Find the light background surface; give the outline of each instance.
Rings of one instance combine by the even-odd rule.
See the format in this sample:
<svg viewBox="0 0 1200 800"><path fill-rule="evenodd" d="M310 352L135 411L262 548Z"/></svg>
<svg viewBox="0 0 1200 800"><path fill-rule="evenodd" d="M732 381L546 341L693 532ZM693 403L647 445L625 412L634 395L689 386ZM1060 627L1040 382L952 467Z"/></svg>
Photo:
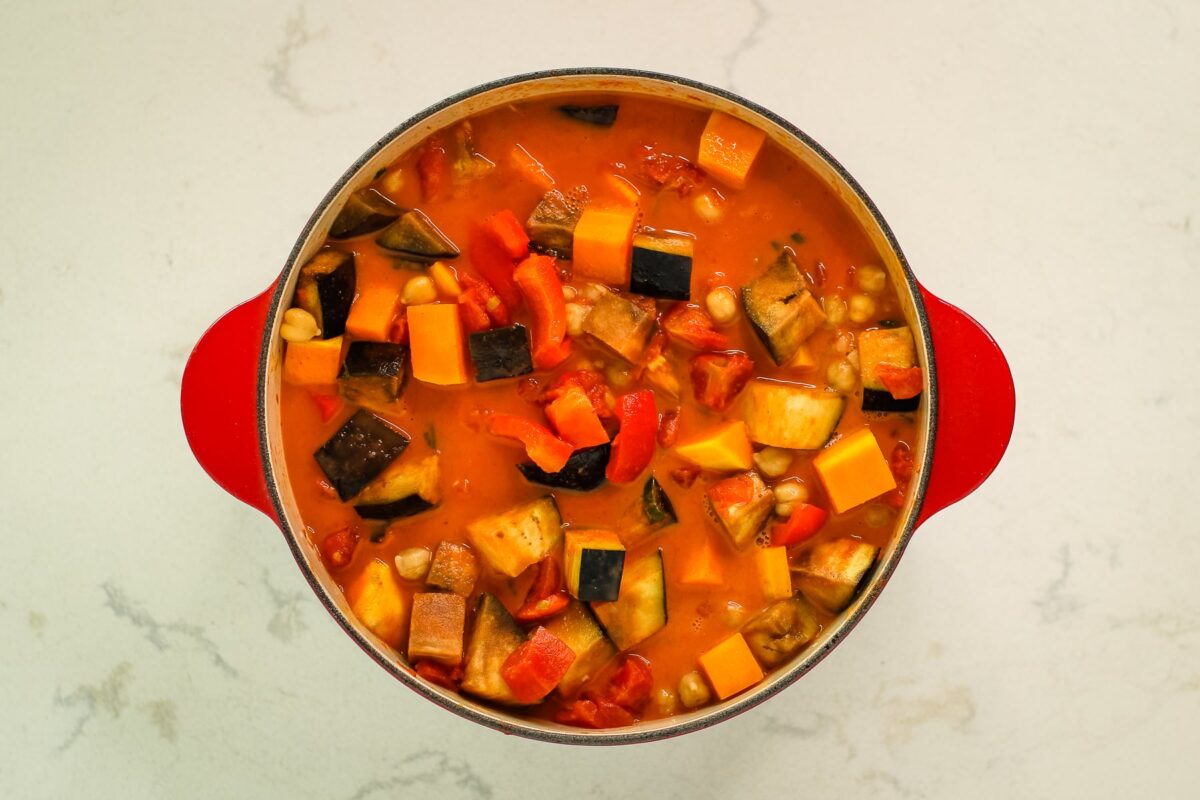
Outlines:
<svg viewBox="0 0 1200 800"><path fill-rule="evenodd" d="M1200 771L1200 601L1197 597L1198 356L1195 301L1200 287L1200 5L1193 2L845 3L782 2L260 3L8 2L0 10L0 778L3 798L589 798L867 797L929 798L1194 797ZM1018 425L1007 459L986 487L922 528L887 591L853 635L808 677L765 706L707 732L635 749L569 749L507 738L454 717L404 689L360 653L316 604L272 524L215 487L189 454L178 418L179 375L190 348L211 320L272 281L310 210L350 161L398 121L448 94L502 75L561 65L617 65L669 71L738 91L789 118L830 149L866 187L892 225L923 283L981 318L1007 350L1018 387Z"/></svg>

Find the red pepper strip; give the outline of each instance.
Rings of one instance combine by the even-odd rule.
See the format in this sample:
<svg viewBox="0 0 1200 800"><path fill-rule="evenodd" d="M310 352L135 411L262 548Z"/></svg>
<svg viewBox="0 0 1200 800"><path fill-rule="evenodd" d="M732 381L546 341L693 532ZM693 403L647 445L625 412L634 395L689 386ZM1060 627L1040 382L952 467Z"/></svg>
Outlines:
<svg viewBox="0 0 1200 800"><path fill-rule="evenodd" d="M729 347L729 338L715 330L712 320L707 313L698 307L679 302L663 316L661 323L670 338L698 350L723 350Z"/></svg>
<svg viewBox="0 0 1200 800"><path fill-rule="evenodd" d="M309 395L317 407L321 418L322 422L329 422L341 410L344 405L344 401L340 396L309 392Z"/></svg>
<svg viewBox="0 0 1200 800"><path fill-rule="evenodd" d="M457 690L464 676L464 672L461 666L452 667L436 662L425 660L419 660L414 665L414 669L417 674L431 683L453 690Z"/></svg>
<svg viewBox="0 0 1200 800"><path fill-rule="evenodd" d="M521 607L514 615L516 619L522 622L534 622L554 616L566 608L570 598L563 586L560 567L554 557L547 557L537 564L537 574Z"/></svg>
<svg viewBox="0 0 1200 800"><path fill-rule="evenodd" d="M344 567L350 563L358 538L357 532L350 527L346 527L333 532L326 536L321 543L320 550L324 563L331 569L338 569Z"/></svg>
<svg viewBox="0 0 1200 800"><path fill-rule="evenodd" d="M801 503L795 506L793 511L785 523L774 526L771 536L771 545L776 546L789 546L797 544L810 538L820 531L828 517L828 511L813 504Z"/></svg>
<svg viewBox="0 0 1200 800"><path fill-rule="evenodd" d="M922 393L923 385L923 375L920 367L900 368L888 363L878 363L877 368L877 374L880 380L891 395L897 400L909 399Z"/></svg>
<svg viewBox="0 0 1200 800"><path fill-rule="evenodd" d="M613 442L609 461L606 468L606 477L611 483L623 483L635 480L648 466L654 454L658 422L653 393L649 390L640 390L622 396L618 403L619 431Z"/></svg>
<svg viewBox="0 0 1200 800"><path fill-rule="evenodd" d="M417 160L417 169L420 182L422 198L428 200L437 195L443 182L446 169L447 156L440 134L434 134L423 143L420 154Z"/></svg>
<svg viewBox="0 0 1200 800"><path fill-rule="evenodd" d="M633 724L635 719L629 712L607 699L585 692L582 696L565 707L555 714L555 720L564 724L596 729L628 726Z"/></svg>
<svg viewBox="0 0 1200 800"><path fill-rule="evenodd" d="M543 627L538 626L530 638L517 647L501 667L501 676L519 702L530 703L540 701L555 688L575 660L576 654L567 644Z"/></svg>
<svg viewBox="0 0 1200 800"><path fill-rule="evenodd" d="M706 354L693 357L690 362L691 366L690 374L696 399L701 404L718 411L725 411L754 374L754 362L741 352L732 354Z"/></svg>
<svg viewBox="0 0 1200 800"><path fill-rule="evenodd" d="M532 358L534 367L538 369L551 369L562 363L571 353L570 343L566 339L566 311L561 282L554 257L534 255L527 258L518 265L514 273L516 283L529 305L534 315L532 339Z"/></svg>
<svg viewBox="0 0 1200 800"><path fill-rule="evenodd" d="M485 228L502 248L511 260L521 259L528 255L529 249L529 239L523 225L511 210L506 209L490 216L485 222Z"/></svg>
<svg viewBox="0 0 1200 800"><path fill-rule="evenodd" d="M491 285L505 305L514 310L520 306L521 297L513 278L513 260L499 243L481 226L476 225L471 231L468 238L467 254L471 264L479 275Z"/></svg>
<svg viewBox="0 0 1200 800"><path fill-rule="evenodd" d="M561 374L550 387L546 389L542 397L544 403L554 402L572 387L577 387L583 390L591 402L594 410L601 420L616 420L613 408L616 402L602 374L593 370L577 370Z"/></svg>
<svg viewBox="0 0 1200 800"><path fill-rule="evenodd" d="M633 713L639 713L649 700L653 684L653 677L649 664L638 656L626 655L616 673L611 677L606 695L616 704Z"/></svg>
<svg viewBox="0 0 1200 800"><path fill-rule="evenodd" d="M547 472L558 472L563 468L574 450L572 445L558 438L546 427L529 419L504 413L497 413L490 416L489 429L492 434L516 440L524 444L529 457L538 467Z"/></svg>

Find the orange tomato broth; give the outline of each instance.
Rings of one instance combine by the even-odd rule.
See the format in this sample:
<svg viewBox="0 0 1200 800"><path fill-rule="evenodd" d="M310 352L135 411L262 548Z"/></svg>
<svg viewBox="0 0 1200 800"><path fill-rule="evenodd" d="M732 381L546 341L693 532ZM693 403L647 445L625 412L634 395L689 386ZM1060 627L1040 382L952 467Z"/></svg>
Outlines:
<svg viewBox="0 0 1200 800"><path fill-rule="evenodd" d="M854 292L853 267L881 262L858 223L810 170L768 139L741 190L732 190L708 178L686 197L639 179L637 161L647 147L694 161L709 111L659 100L623 95L608 97L575 95L499 107L471 118L476 151L496 164L490 175L457 185L449 175L441 195L423 201L415 165L419 146L395 161L405 179L401 189L387 196L404 208L420 208L465 252L451 264L460 272L470 269L466 248L470 226L505 208L524 221L545 191L514 165L509 154L517 143L538 160L563 192L586 185L590 204L617 204L623 200L608 175L623 174L639 188L640 225L695 234L691 302L701 304L711 284L741 287L775 261L780 246L792 247L801 270L812 274L823 264L824 282L813 293L847 298ZM357 410L351 403L324 424L308 388L283 384L281 418L287 465L300 514L314 543L348 524L363 532L349 565L332 573L343 588L374 558L391 564L398 551L415 546L434 548L444 539L466 543L465 527L474 520L552 491L568 527L614 527L623 512L639 503L645 478L653 471L669 496L680 521L629 550L626 563L661 547L667 576L668 624L630 651L650 661L656 690L675 690L681 677L697 667L697 656L723 639L766 606L752 554L737 554L703 509L704 490L729 474L702 473L692 486L684 489L668 476L685 461L659 447L649 470L629 484L607 484L589 493L554 490L525 482L514 466L528 459L520 445L488 435L482 411L508 412L545 422L540 406L518 394L519 378L443 389L411 378L403 396L404 413L384 416L412 437L401 458L415 461L436 450L441 453L443 501L436 509L393 523L381 542L370 541L371 526L331 493L312 454ZM740 309L737 321L719 329L754 360L756 375L822 387L838 330L826 325L808 340L819 363L806 371L776 367ZM692 396L686 359L695 354L672 346L669 355L682 387L678 401L656 392L659 413L681 404L680 441L737 417L737 402L722 414L700 406ZM356 254L358 293L375 284L400 289L417 271L397 268L370 235L330 245ZM900 440L915 445L916 425L910 415L863 415L859 384L836 431L843 435L869 424L886 456ZM702 538L709 539L718 555L725 585L714 589L680 586L675 579L686 551ZM831 518L813 542L849 535L883 547L895 532L896 512L887 507L888 523L875 528L865 523L867 504ZM512 612L522 603L535 569L511 580L490 572L480 558L483 574L467 607L482 590L495 593ZM564 101L583 104L619 102L619 118L610 129L569 119L555 108ZM551 373L532 373L543 388L561 371L614 364L616 357L577 341L573 357ZM788 474L767 483L801 478L816 505L829 506L811 465L815 452L798 452ZM844 321L839 328L856 332L904 315L890 282L867 324ZM692 203L701 192L716 190L723 196L721 220L705 222ZM517 713L549 718L559 706L553 694L545 703ZM735 625L726 620L726 604L739 603L745 611ZM652 701L638 718L646 720L670 715ZM514 320L530 325L528 308L521 308ZM613 666L590 684L602 687ZM819 621L826 626L833 617L818 610ZM613 387L616 395L642 386ZM421 586L401 581L409 594ZM581 290L586 279L569 282Z"/></svg>

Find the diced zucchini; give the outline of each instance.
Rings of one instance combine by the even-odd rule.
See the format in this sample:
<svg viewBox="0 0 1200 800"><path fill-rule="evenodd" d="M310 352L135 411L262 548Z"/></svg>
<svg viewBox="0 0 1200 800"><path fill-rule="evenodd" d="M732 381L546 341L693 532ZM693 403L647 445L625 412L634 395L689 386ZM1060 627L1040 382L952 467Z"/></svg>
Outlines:
<svg viewBox="0 0 1200 800"><path fill-rule="evenodd" d="M690 300L690 294L693 252L693 238L681 236L662 237L658 236L638 235L633 238L630 279L630 292L656 298L682 300Z"/></svg>
<svg viewBox="0 0 1200 800"><path fill-rule="evenodd" d="M410 441L407 435L365 410L358 410L313 456L343 502L353 498L386 469L404 450Z"/></svg>
<svg viewBox="0 0 1200 800"><path fill-rule="evenodd" d="M645 640L665 626L667 621L667 601L661 549L626 565L622 579L617 601L594 603L590 607L619 651L628 650Z"/></svg>
<svg viewBox="0 0 1200 800"><path fill-rule="evenodd" d="M820 305L806 288L804 280L790 251L785 250L769 269L742 288L742 300L746 313L756 332L777 364L785 364L798 349L824 322L826 317Z"/></svg>
<svg viewBox="0 0 1200 800"><path fill-rule="evenodd" d="M429 659L453 666L462 663L465 626L465 599L460 595L448 593L415 593L413 598L407 655L410 660Z"/></svg>
<svg viewBox="0 0 1200 800"><path fill-rule="evenodd" d="M526 229L529 236L531 249L566 260L571 260L574 233L581 211L578 205L570 201L559 190L551 190L545 194L526 222Z"/></svg>
<svg viewBox="0 0 1200 800"><path fill-rule="evenodd" d="M601 127L610 127L615 123L619 109L618 104L609 104L589 106L583 106L572 104L565 104L558 107L560 112L573 119L589 124Z"/></svg>
<svg viewBox="0 0 1200 800"><path fill-rule="evenodd" d="M378 245L407 261L431 265L434 261L458 258L460 250L445 234L440 231L429 217L419 210L414 209L406 212L380 233L376 240Z"/></svg>
<svg viewBox="0 0 1200 800"><path fill-rule="evenodd" d="M349 345L338 382L340 394L351 402L363 407L387 413L397 411L395 405L402 394L407 383L409 354L408 348L402 345L376 342L356 341Z"/></svg>
<svg viewBox="0 0 1200 800"><path fill-rule="evenodd" d="M465 692L481 698L508 705L520 705L500 673L507 658L525 641L525 634L501 602L493 594L485 593L480 597L475 611L473 629L467 649L464 677L460 688Z"/></svg>
<svg viewBox="0 0 1200 800"><path fill-rule="evenodd" d="M799 596L793 596L773 603L744 625L741 632L754 655L762 665L769 668L779 666L800 651L816 636L820 628L813 609L806 600Z"/></svg>
<svg viewBox="0 0 1200 800"><path fill-rule="evenodd" d="M428 586L442 589L464 597L469 596L473 590L479 575L479 568L477 560L471 550L463 544L444 540L438 546L433 556L426 579Z"/></svg>
<svg viewBox="0 0 1200 800"><path fill-rule="evenodd" d="M867 572L874 563L879 551L877 547L853 538L841 538L836 540L820 542L800 555L793 567L797 587L809 601L832 613L840 612L849 604Z"/></svg>
<svg viewBox="0 0 1200 800"><path fill-rule="evenodd" d="M757 472L750 471L724 479L708 488L705 494L706 508L718 524L728 535L734 547L740 550L751 544L774 509L775 499L772 490L766 486Z"/></svg>
<svg viewBox="0 0 1200 800"><path fill-rule="evenodd" d="M639 361L653 331L656 317L656 308L652 300L641 298L630 300L610 291L602 291L582 326L584 332L619 356L632 363Z"/></svg>
<svg viewBox="0 0 1200 800"><path fill-rule="evenodd" d="M295 298L297 305L310 313L316 321L323 339L331 339L342 335L356 292L356 272L354 256L350 253L327 249L317 253L302 267L298 279Z"/></svg>
<svg viewBox="0 0 1200 800"><path fill-rule="evenodd" d="M510 326L471 333L468 338L470 355L476 370L476 380L482 382L525 375L533 371L528 330L522 324L515 324Z"/></svg>
<svg viewBox="0 0 1200 800"><path fill-rule="evenodd" d="M415 463L402 463L396 460L354 498L355 512L364 519L390 519L411 516L435 507L440 501L440 456L433 454Z"/></svg>
<svg viewBox="0 0 1200 800"><path fill-rule="evenodd" d="M561 470L553 473L547 472L531 462L517 464L518 469L528 482L555 488L560 488L578 491L591 491L602 485L605 480L605 472L611 451L611 444L607 443L596 446L575 450Z"/></svg>
<svg viewBox="0 0 1200 800"><path fill-rule="evenodd" d="M569 530L565 535L564 559L567 588L571 595L584 602L597 602L618 600L626 552L620 539L614 532L602 530Z"/></svg>
<svg viewBox="0 0 1200 800"><path fill-rule="evenodd" d="M576 600L572 600L564 612L546 623L546 629L565 643L575 654L575 660L558 685L557 691L561 696L569 698L575 694L617 656L618 652L616 647L604 632L587 606Z"/></svg>
<svg viewBox="0 0 1200 800"><path fill-rule="evenodd" d="M919 407L920 395L898 400L892 396L878 376L878 365L884 362L899 368L909 368L917 366L915 342L910 328L902 326L865 331L858 336L858 343L862 381L864 389L863 411L898 412L914 411Z"/></svg>
<svg viewBox="0 0 1200 800"><path fill-rule="evenodd" d="M827 443L841 419L846 403L844 396L811 388L760 380L753 380L744 392L742 402L743 414L750 439L763 445L792 449L819 449Z"/></svg>
<svg viewBox="0 0 1200 800"><path fill-rule="evenodd" d="M504 513L478 519L468 525L467 531L470 542L494 570L514 578L531 565L541 560L561 544L563 538L562 521L558 508L552 496L547 495L530 502L522 504Z"/></svg>
<svg viewBox="0 0 1200 800"><path fill-rule="evenodd" d="M384 228L400 216L403 210L379 193L369 187L351 193L332 224L329 234L331 238L340 239L349 238L367 234Z"/></svg>

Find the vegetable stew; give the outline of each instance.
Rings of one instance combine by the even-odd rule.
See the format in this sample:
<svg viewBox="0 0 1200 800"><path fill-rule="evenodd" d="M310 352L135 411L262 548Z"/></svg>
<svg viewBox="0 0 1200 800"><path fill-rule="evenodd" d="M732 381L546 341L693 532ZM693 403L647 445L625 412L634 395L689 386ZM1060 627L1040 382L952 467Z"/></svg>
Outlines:
<svg viewBox="0 0 1200 800"><path fill-rule="evenodd" d="M718 112L625 94L566 97L501 106L433 134L347 197L320 252L303 265L283 326L282 437L294 495L310 536L357 618L427 680L518 713L584 727L617 727L685 712L743 693L801 653L850 604L896 529L910 480L924 378L913 333L894 286L862 229L813 173L755 127Z"/></svg>

